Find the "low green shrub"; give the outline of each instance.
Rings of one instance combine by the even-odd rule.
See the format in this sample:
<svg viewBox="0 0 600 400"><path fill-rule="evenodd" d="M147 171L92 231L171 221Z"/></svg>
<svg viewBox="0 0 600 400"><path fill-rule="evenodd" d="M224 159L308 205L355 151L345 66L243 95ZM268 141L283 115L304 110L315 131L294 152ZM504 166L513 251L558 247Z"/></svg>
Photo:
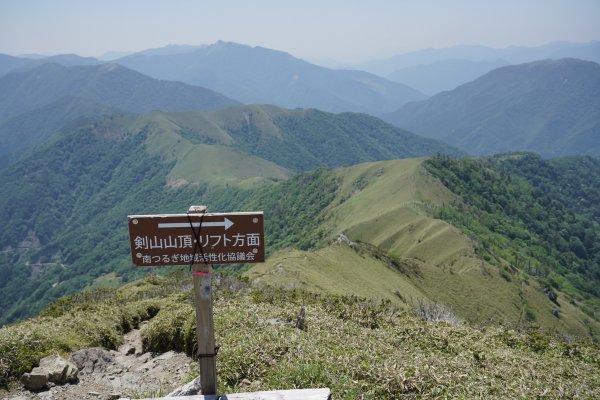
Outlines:
<svg viewBox="0 0 600 400"><path fill-rule="evenodd" d="M59 299L44 310L38 317L0 328L0 387L6 386L11 380L16 379L36 366L41 358L56 353L65 354L81 348L99 346L108 349L116 349L122 342L124 333L139 326L140 322L151 318L156 315L166 301L159 298L143 295L141 300L128 300L132 298L129 286L118 290L111 289L85 292ZM153 277L148 280L142 280L135 284L140 288L152 283L157 279Z"/></svg>

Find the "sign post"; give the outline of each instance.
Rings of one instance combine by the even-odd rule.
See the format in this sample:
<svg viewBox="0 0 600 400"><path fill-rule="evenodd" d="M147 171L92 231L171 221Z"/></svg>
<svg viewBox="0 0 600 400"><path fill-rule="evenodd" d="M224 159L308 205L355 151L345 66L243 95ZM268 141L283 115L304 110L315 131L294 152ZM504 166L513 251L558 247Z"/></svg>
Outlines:
<svg viewBox="0 0 600 400"><path fill-rule="evenodd" d="M217 349L215 345L212 292L212 264L198 263L192 264L192 275L194 291L194 302L196 310L196 327L197 349L197 356L199 360L201 388L201 394L217 394L216 357ZM187 213L205 214L206 207L201 207L191 206Z"/></svg>
<svg viewBox="0 0 600 400"><path fill-rule="evenodd" d="M216 352L213 316L212 287L212 263L251 263L264 262L264 233L263 212L215 214L206 213L207 206L191 206L187 214L141 215L128 216L132 261L137 266L182 265L189 265L192 269L196 315L197 355L199 359L201 387L201 394L217 394L216 363Z"/></svg>

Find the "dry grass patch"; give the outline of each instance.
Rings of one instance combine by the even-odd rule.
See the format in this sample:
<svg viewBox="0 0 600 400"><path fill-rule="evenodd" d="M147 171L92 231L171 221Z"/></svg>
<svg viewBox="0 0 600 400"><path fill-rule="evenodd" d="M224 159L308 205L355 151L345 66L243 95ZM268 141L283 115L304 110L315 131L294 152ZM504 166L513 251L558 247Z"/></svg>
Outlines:
<svg viewBox="0 0 600 400"><path fill-rule="evenodd" d="M221 393L329 386L337 399L406 398L600 398L600 351L596 344L581 342L568 343L535 331L517 331L496 327L475 328L467 324L453 325L443 322L427 322L410 312L399 311L388 302L377 303L358 297L322 295L297 290L289 291L265 287L260 290L245 288L243 284L231 285L231 281L216 279L215 310L216 341L220 348L217 360L218 382ZM95 302L97 310L64 307L57 317L42 317L0 329L0 348L4 365L10 365L3 373L4 382L28 369L49 352L68 351L82 346L101 345L112 347L118 344L123 330L123 315L141 315L152 306L157 313L142 331L145 350L159 352L176 349L193 355L195 347L195 322L188 281L159 278L149 278L114 292L113 298ZM295 329L294 324L301 306L306 308L306 330ZM128 298L128 307L123 307L118 298ZM34 354L24 354L31 348L36 349Z"/></svg>

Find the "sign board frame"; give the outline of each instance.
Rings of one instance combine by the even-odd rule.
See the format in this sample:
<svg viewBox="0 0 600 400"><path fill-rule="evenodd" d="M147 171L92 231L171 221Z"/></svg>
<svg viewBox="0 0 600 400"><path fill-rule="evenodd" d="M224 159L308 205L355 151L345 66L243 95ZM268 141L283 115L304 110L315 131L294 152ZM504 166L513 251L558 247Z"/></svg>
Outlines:
<svg viewBox="0 0 600 400"><path fill-rule="evenodd" d="M201 264L236 264L265 262L264 212L234 212L232 213L198 213L176 214L128 215L128 221L132 261L135 266L167 266Z"/></svg>

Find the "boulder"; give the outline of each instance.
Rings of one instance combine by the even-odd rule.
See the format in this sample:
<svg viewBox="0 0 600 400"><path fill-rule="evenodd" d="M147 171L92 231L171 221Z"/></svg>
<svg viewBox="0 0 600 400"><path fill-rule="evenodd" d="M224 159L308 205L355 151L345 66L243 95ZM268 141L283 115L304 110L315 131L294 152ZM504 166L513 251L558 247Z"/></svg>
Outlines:
<svg viewBox="0 0 600 400"><path fill-rule="evenodd" d="M106 371L115 364L115 358L110 352L101 348L87 348L75 352L71 354L71 361L78 367L80 371L84 371L85 373L102 372Z"/></svg>
<svg viewBox="0 0 600 400"><path fill-rule="evenodd" d="M76 381L79 370L74 364L57 355L53 355L41 359L39 365L49 373L49 381L58 384L63 384Z"/></svg>
<svg viewBox="0 0 600 400"><path fill-rule="evenodd" d="M39 367L35 367L30 373L24 373L21 377L21 382L27 390L32 391L37 391L43 389L48 384L49 380L49 374L47 370Z"/></svg>
<svg viewBox="0 0 600 400"><path fill-rule="evenodd" d="M167 395L167 397L174 397L191 396L200 393L201 389L201 384L200 377L196 377L196 378L187 384L183 386L176 389Z"/></svg>

